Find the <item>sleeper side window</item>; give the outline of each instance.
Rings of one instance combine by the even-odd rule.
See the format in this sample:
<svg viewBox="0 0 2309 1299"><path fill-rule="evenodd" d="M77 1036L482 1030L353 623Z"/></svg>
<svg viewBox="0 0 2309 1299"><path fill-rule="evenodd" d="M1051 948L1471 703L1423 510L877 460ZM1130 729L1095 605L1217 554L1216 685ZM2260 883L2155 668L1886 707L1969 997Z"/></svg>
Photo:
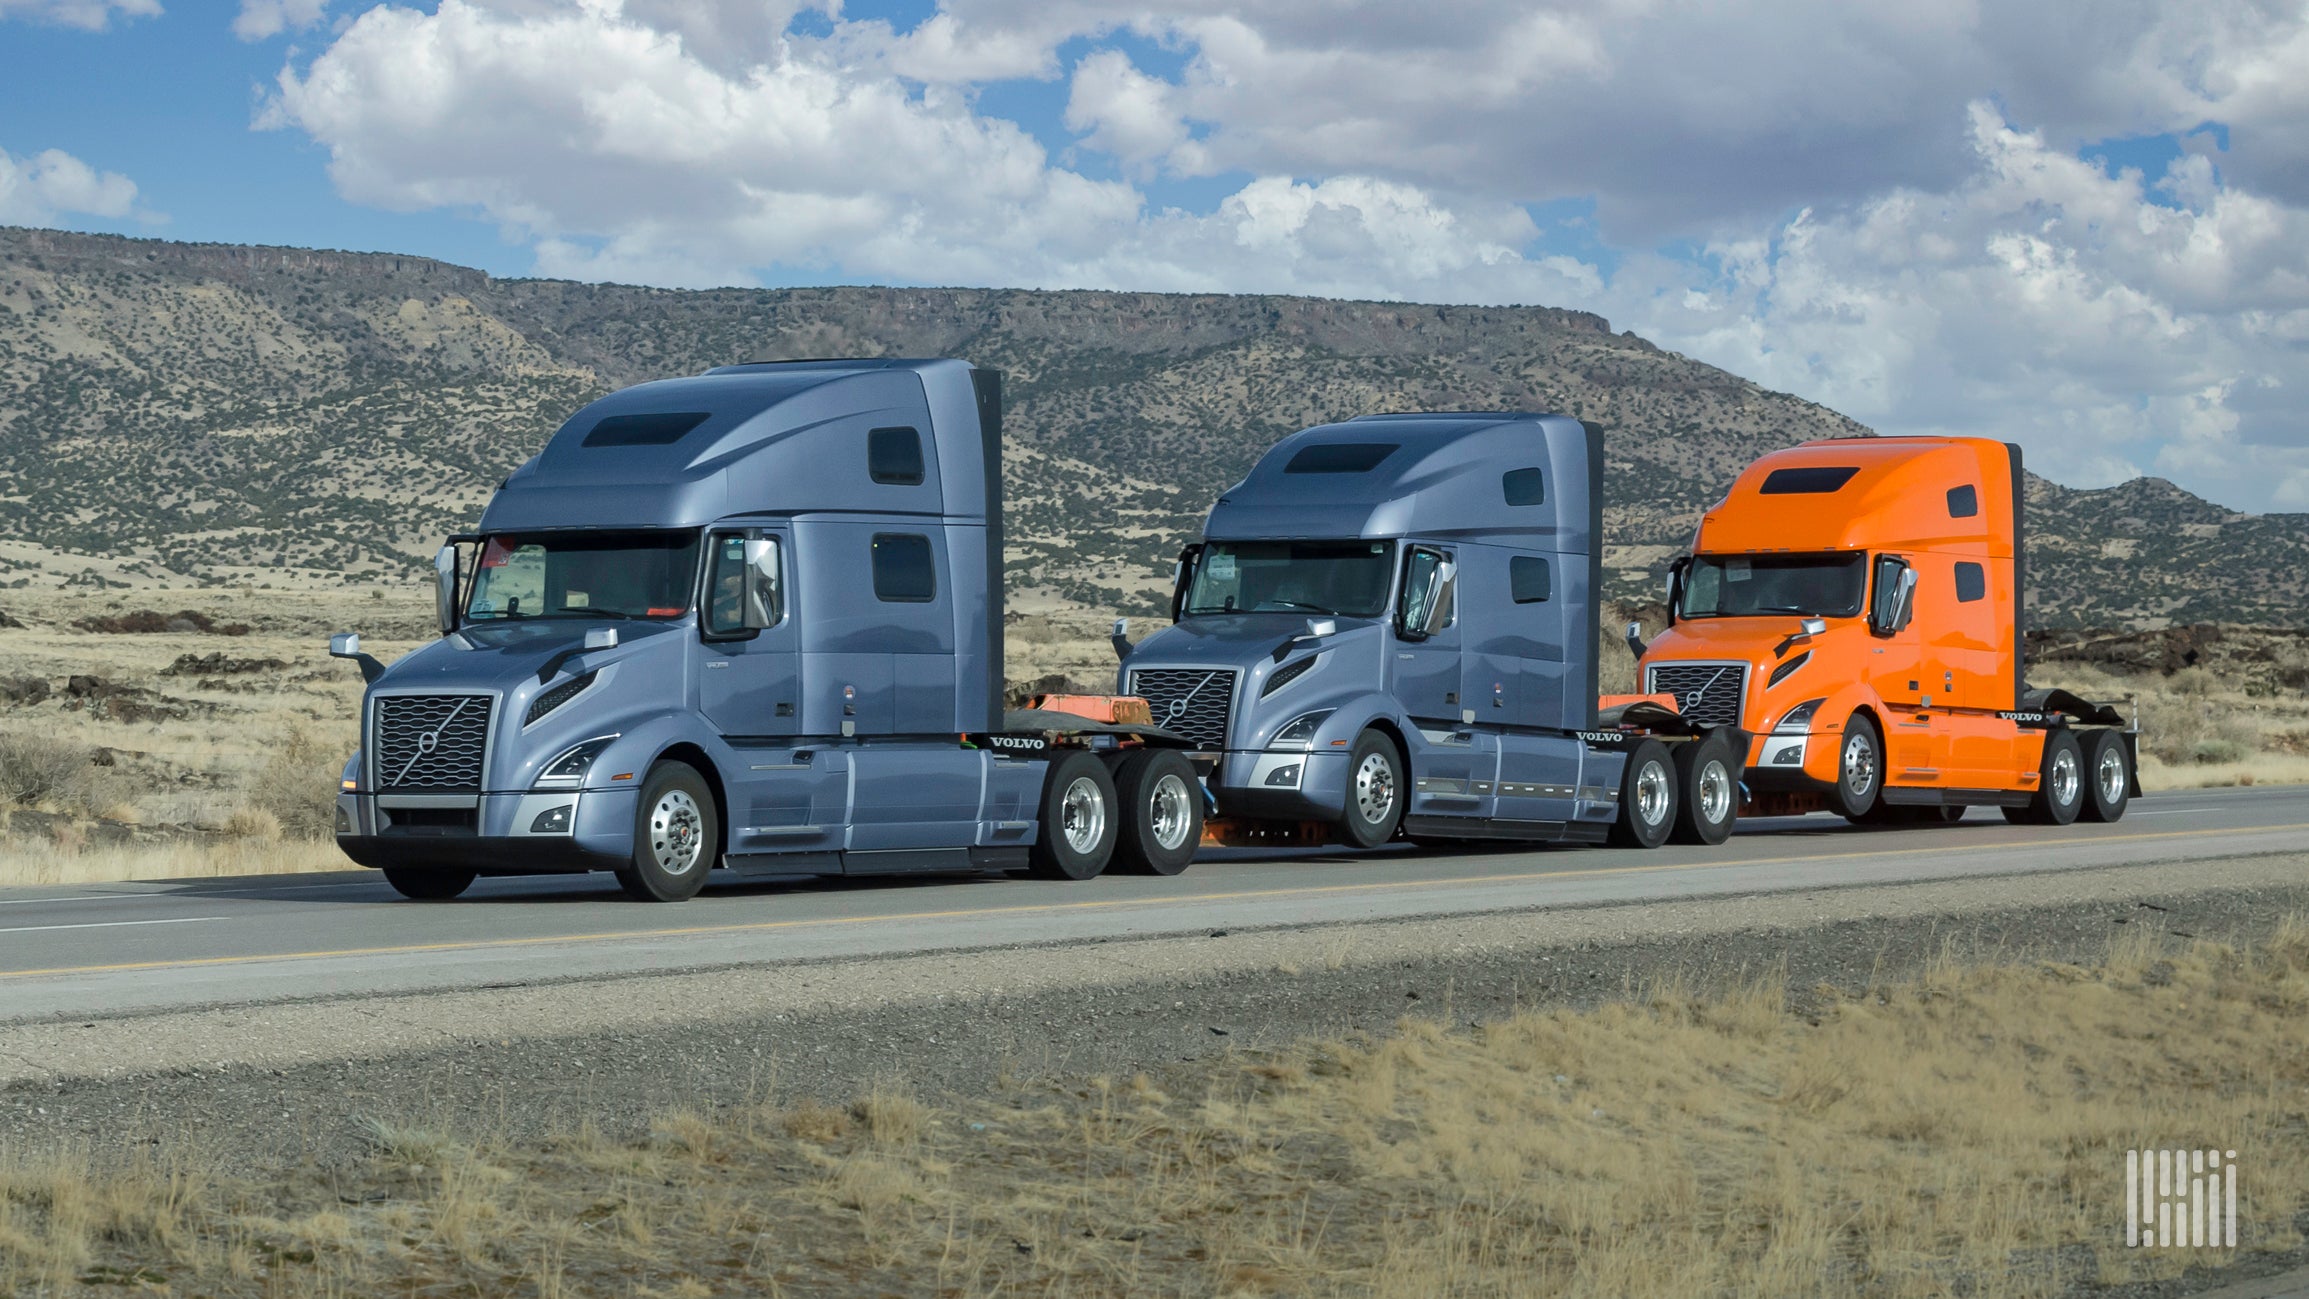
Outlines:
<svg viewBox="0 0 2309 1299"><path fill-rule="evenodd" d="M1549 562L1546 558L1527 556L1512 556L1510 560L1510 574L1511 596L1514 603L1524 604L1548 601L1552 594L1552 574Z"/></svg>
<svg viewBox="0 0 2309 1299"><path fill-rule="evenodd" d="M935 597L935 565L929 537L920 534L878 533L872 537L872 577L876 599L886 602L931 602Z"/></svg>
<svg viewBox="0 0 2309 1299"><path fill-rule="evenodd" d="M1986 595L1985 571L1981 564L1969 562L1958 562L1954 569L1956 596L1959 602L1971 602L1983 599Z"/></svg>
<svg viewBox="0 0 2309 1299"><path fill-rule="evenodd" d="M1508 506L1531 506L1543 504L1545 499L1543 470L1537 468L1524 468L1507 471L1503 477L1503 493Z"/></svg>
<svg viewBox="0 0 2309 1299"><path fill-rule="evenodd" d="M1946 494L1947 508L1951 518L1967 518L1977 516L1979 512L1978 495L1976 488L1970 484L1947 490Z"/></svg>
<svg viewBox="0 0 2309 1299"><path fill-rule="evenodd" d="M892 485L921 485L925 480L925 463L919 432L910 426L871 429L868 436L869 472L873 482Z"/></svg>

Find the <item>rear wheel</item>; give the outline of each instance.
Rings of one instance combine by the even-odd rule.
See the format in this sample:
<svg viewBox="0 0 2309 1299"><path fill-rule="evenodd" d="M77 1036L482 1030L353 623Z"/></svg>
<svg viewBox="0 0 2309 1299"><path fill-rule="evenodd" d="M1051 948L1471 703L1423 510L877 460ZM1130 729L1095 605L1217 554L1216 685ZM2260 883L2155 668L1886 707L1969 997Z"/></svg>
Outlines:
<svg viewBox="0 0 2309 1299"><path fill-rule="evenodd" d="M1402 817L1406 800L1402 758L1391 739L1376 730L1364 731L1350 754L1344 812L1339 823L1343 836L1351 846L1369 848L1387 843L1394 835Z"/></svg>
<svg viewBox="0 0 2309 1299"><path fill-rule="evenodd" d="M1718 733L1700 741L1674 746L1673 765L1676 773L1678 797L1670 838L1680 844L1721 844L1731 835L1739 808L1738 769L1730 742Z"/></svg>
<svg viewBox="0 0 2309 1299"><path fill-rule="evenodd" d="M1117 795L1114 781L1105 764L1092 753L1077 750L1064 753L1053 761L1046 776L1036 842L1030 849L1029 872L1038 878L1075 881L1091 879L1104 871L1114 853L1118 834Z"/></svg>
<svg viewBox="0 0 2309 1299"><path fill-rule="evenodd" d="M2088 781L2087 795L2080 811L2083 819L2099 822L2114 822L2122 818L2128 806L2133 775L2131 754L2122 733L2114 730L2087 731L2087 741L2081 748Z"/></svg>
<svg viewBox="0 0 2309 1299"><path fill-rule="evenodd" d="M1122 822L1114 851L1113 868L1128 873L1170 876L1182 872L1190 863L1200 843L1203 817L1202 792L1193 764L1174 749L1142 749L1127 756L1113 772Z"/></svg>
<svg viewBox="0 0 2309 1299"><path fill-rule="evenodd" d="M700 890L717 857L718 817L712 791L702 775L684 762L659 762L650 769L638 802L631 864L615 872L622 889L633 899L652 902L687 901Z"/></svg>
<svg viewBox="0 0 2309 1299"><path fill-rule="evenodd" d="M2076 820L2087 798L2085 766L2082 749L2074 733L2064 729L2047 731L2040 768L2038 787L2026 811L2027 820L2035 824L2066 825Z"/></svg>
<svg viewBox="0 0 2309 1299"><path fill-rule="evenodd" d="M415 867L386 867L382 872L389 885L406 898L417 900L447 900L457 897L467 890L477 877L477 872L469 870L439 869Z"/></svg>
<svg viewBox="0 0 2309 1299"><path fill-rule="evenodd" d="M1856 713L1846 724L1840 741L1838 780L1830 797L1832 809L1851 821L1860 822L1875 809L1881 796L1883 777L1883 748L1880 733L1871 718Z"/></svg>
<svg viewBox="0 0 2309 1299"><path fill-rule="evenodd" d="M1642 739L1629 750L1621 785L1618 814L1607 839L1616 846L1648 849L1657 848L1667 840L1677 816L1677 782L1674 766L1664 746L1656 740Z"/></svg>

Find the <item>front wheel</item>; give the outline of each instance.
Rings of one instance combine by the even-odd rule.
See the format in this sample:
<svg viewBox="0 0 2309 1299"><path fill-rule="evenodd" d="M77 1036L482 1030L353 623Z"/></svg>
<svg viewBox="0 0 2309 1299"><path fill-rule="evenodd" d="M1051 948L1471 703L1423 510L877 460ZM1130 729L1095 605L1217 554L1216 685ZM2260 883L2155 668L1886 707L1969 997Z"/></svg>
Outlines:
<svg viewBox="0 0 2309 1299"><path fill-rule="evenodd" d="M403 867L385 867L382 872L388 884L404 897L414 900L438 901L456 898L469 888L477 877L476 871Z"/></svg>
<svg viewBox="0 0 2309 1299"><path fill-rule="evenodd" d="M1114 781L1105 764L1093 754L1080 750L1067 752L1052 762L1046 777L1036 841L1030 849L1029 870L1037 878L1075 881L1091 879L1105 870L1115 850L1118 833L1117 796Z"/></svg>
<svg viewBox="0 0 2309 1299"><path fill-rule="evenodd" d="M1114 854L1114 868L1125 873L1171 876L1180 873L1191 863L1201 839L1203 817L1202 792L1193 764L1174 749L1142 749L1124 758L1114 771L1117 802L1123 816Z"/></svg>
<svg viewBox="0 0 2309 1299"><path fill-rule="evenodd" d="M2089 779L2088 793L2081 810L2082 819L2098 822L2114 822L2121 819L2127 810L2133 778L2132 756L2122 733L2114 730L2087 731L2087 742L2083 747L2084 767Z"/></svg>
<svg viewBox="0 0 2309 1299"><path fill-rule="evenodd" d="M1667 841L1677 815L1677 782L1671 759L1662 744L1647 737L1630 748L1623 773L1617 817L1608 836L1609 843L1623 847L1654 849Z"/></svg>
<svg viewBox="0 0 2309 1299"><path fill-rule="evenodd" d="M717 855L718 820L713 793L701 773L685 763L669 761L652 766L638 801L631 865L615 872L622 889L633 899L654 902L679 902L693 897L702 887Z"/></svg>
<svg viewBox="0 0 2309 1299"><path fill-rule="evenodd" d="M1702 740L1675 746L1674 760L1679 796L1670 839L1679 844L1715 845L1724 842L1731 835L1738 812L1740 765L1734 757L1732 744L1719 733Z"/></svg>
<svg viewBox="0 0 2309 1299"><path fill-rule="evenodd" d="M1831 796L1833 810L1856 824L1868 818L1878 805L1883 783L1883 743L1877 727L1867 716L1855 713L1846 724L1840 740L1838 778Z"/></svg>
<svg viewBox="0 0 2309 1299"><path fill-rule="evenodd" d="M1402 818L1406 800L1403 761L1393 742L1385 734L1369 729L1361 734L1349 758L1344 814L1339 823L1342 835L1351 846L1372 849L1392 839Z"/></svg>

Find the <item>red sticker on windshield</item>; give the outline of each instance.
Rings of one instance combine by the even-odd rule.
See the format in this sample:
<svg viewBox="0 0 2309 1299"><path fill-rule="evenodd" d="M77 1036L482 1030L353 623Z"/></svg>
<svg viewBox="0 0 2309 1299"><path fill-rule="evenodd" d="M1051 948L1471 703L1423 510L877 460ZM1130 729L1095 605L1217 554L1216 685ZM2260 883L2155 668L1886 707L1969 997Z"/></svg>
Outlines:
<svg viewBox="0 0 2309 1299"><path fill-rule="evenodd" d="M479 562L481 568L486 569L504 566L508 561L514 547L509 539L500 537L490 539Z"/></svg>
<svg viewBox="0 0 2309 1299"><path fill-rule="evenodd" d="M653 617L670 617L679 616L684 610L678 607L651 607L646 610L646 616Z"/></svg>

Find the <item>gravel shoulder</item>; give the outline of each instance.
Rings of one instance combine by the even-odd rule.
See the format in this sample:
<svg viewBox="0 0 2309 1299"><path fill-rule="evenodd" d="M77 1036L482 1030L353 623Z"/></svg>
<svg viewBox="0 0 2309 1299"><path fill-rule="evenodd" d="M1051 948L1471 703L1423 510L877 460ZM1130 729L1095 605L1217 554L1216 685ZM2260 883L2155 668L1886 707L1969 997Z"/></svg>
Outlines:
<svg viewBox="0 0 2309 1299"><path fill-rule="evenodd" d="M1901 977L1938 958L2092 961L2124 932L2253 941L2289 912L2309 912L2309 855L2290 854L2163 865L1398 922L1214 932L1209 935L757 967L0 1027L0 1144L20 1150L65 1146L104 1156L159 1148L192 1151L225 1165L339 1160L359 1149L361 1120L486 1126L509 1135L561 1129L587 1116L609 1134L640 1132L654 1113L805 1095L837 1100L893 1083L926 1095L978 1093L1058 1075L1151 1073L1314 1036L1385 1030L1407 1014L1463 1025L1534 1005L1591 1003L1666 979L1712 988L1784 967L1790 992Z"/></svg>

